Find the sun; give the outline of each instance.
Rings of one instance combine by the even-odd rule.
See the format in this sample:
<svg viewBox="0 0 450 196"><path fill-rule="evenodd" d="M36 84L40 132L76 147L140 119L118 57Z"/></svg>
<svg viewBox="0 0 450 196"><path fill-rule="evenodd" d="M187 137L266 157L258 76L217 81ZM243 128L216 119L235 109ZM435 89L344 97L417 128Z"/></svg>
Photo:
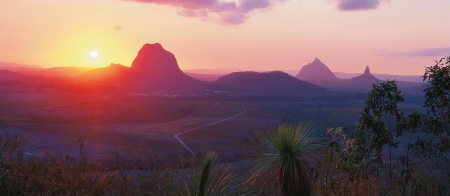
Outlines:
<svg viewBox="0 0 450 196"><path fill-rule="evenodd" d="M91 51L90 53L90 57L94 59L98 57L98 52L96 51Z"/></svg>

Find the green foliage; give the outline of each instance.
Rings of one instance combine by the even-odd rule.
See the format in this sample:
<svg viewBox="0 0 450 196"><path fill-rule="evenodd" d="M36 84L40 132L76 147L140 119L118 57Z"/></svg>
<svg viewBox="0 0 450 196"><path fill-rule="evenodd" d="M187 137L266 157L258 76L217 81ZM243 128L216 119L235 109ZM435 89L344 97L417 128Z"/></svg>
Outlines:
<svg viewBox="0 0 450 196"><path fill-rule="evenodd" d="M434 151L438 150L441 152L450 150L450 80L450 56L446 56L448 57L443 58L436 62L435 66L426 67L424 75L423 80L428 80L429 84L425 90L425 101L424 106L427 110L427 116L424 121L425 121L425 125L428 131L433 134L439 138L441 142L433 145L432 148Z"/></svg>
<svg viewBox="0 0 450 196"><path fill-rule="evenodd" d="M6 131L0 134L0 195L153 195L170 194L175 189L172 183L174 167L170 163L159 160L161 163L157 165L156 157L151 157L148 151L137 154L130 155L135 162L124 164L120 162L125 158L118 155L113 160L104 158L100 155L94 160L64 156L56 156L48 152L44 158L33 156L26 156L19 150L18 146L23 144L21 137L17 135L11 134ZM141 170L137 170L137 164L138 162Z"/></svg>
<svg viewBox="0 0 450 196"><path fill-rule="evenodd" d="M397 147L398 143L394 142L394 138L392 132L392 125L389 124L391 119L395 120L397 123L402 121L402 117L396 105L404 101L403 97L397 87L395 81L388 81L384 82L378 82L377 84L373 84L373 89L369 92L369 96L366 101L366 106L361 113L360 122L360 126L357 131L362 131L362 129L372 130L368 133L370 148L376 150L375 158L378 163L382 164L382 151L384 146L387 145L390 147ZM356 133L356 139L361 139L368 140L361 133ZM402 130L397 128L396 133L397 137L402 135Z"/></svg>
<svg viewBox="0 0 450 196"><path fill-rule="evenodd" d="M316 190L315 194L320 195L379 195L380 189L380 180L372 175L370 171L374 164L370 161L366 159L363 159L359 161L355 161L355 151L357 151L357 147L354 143L355 139L348 138L344 133L342 128L340 127L335 129L331 128L327 129L326 134L331 140L327 143L325 155L319 165L315 180Z"/></svg>
<svg viewBox="0 0 450 196"><path fill-rule="evenodd" d="M199 190L198 192L198 196L204 196L206 187L212 166L214 162L216 156L215 153L208 153L205 158L204 163L202 167L202 172L200 180Z"/></svg>
<svg viewBox="0 0 450 196"><path fill-rule="evenodd" d="M268 187L274 189L276 193L284 195L313 195L311 169L320 156L320 150L322 146L320 137L316 127L311 123L303 123L296 127L288 126L281 126L260 135L256 139L258 147L262 148L264 152L250 171L249 182L255 184L261 184L262 187ZM275 187L272 185L278 185Z"/></svg>
<svg viewBox="0 0 450 196"><path fill-rule="evenodd" d="M232 175L229 169L230 167L223 168L219 167L214 170L213 167L216 160L216 154L213 152L207 154L203 161L200 171L194 170L190 173L188 175L184 175L182 180L181 180L175 184L179 184L178 189L178 195L195 196L202 196L206 195L211 196L218 196L237 195L238 189L235 180Z"/></svg>

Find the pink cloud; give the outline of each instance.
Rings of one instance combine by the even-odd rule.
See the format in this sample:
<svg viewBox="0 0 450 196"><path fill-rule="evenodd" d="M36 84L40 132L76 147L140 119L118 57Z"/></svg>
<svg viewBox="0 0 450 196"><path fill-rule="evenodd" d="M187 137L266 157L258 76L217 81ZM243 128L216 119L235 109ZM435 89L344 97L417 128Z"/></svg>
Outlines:
<svg viewBox="0 0 450 196"><path fill-rule="evenodd" d="M381 0L334 0L338 2L337 8L341 11L350 11L367 10L374 9L378 8L379 5Z"/></svg>
<svg viewBox="0 0 450 196"><path fill-rule="evenodd" d="M124 28L120 26L116 26L112 29L118 31L119 31L123 29Z"/></svg>
<svg viewBox="0 0 450 196"><path fill-rule="evenodd" d="M225 25L236 25L244 23L249 16L249 13L256 10L262 10L270 8L275 2L285 1L287 0L240 0L236 1L226 0L123 0L126 1L131 1L143 3L150 3L154 4L167 5L180 8L177 13L183 16L190 17L201 18L202 20L211 19L218 21L218 23Z"/></svg>
<svg viewBox="0 0 450 196"><path fill-rule="evenodd" d="M450 56L450 47L438 47L436 48L427 48L410 51L404 52L395 52L381 51L381 55L393 57L399 56L403 56L411 58L422 57L435 57Z"/></svg>

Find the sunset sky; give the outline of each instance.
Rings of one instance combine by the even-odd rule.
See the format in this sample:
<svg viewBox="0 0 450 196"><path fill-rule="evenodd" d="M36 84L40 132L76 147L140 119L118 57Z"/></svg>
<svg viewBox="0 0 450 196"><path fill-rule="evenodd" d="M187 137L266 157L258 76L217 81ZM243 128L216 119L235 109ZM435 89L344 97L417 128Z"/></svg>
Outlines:
<svg viewBox="0 0 450 196"><path fill-rule="evenodd" d="M107 66L111 63L118 63L129 66L143 44L159 42L167 50L174 53L181 69L232 69L265 71L274 70L300 70L302 66L313 61L316 56L334 72L362 73L367 65L371 68L372 73L383 73L407 75L422 75L426 66L433 65L433 61L450 54L450 0L242 0L46 0L0 0L0 61L49 67L62 66L85 66L100 67ZM98 57L94 59L89 56L91 51L98 51Z"/></svg>

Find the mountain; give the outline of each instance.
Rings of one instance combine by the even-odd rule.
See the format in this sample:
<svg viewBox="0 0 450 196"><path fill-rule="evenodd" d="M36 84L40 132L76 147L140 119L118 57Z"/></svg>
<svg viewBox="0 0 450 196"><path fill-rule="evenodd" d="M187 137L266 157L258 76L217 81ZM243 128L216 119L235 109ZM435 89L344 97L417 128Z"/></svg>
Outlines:
<svg viewBox="0 0 450 196"><path fill-rule="evenodd" d="M349 79L339 79L334 81L326 80L312 80L308 82L310 82L334 91L355 92L367 92L372 88L372 84L380 80L378 79L370 73L370 71L369 67L366 67L363 74L360 75ZM309 73L312 74L314 73Z"/></svg>
<svg viewBox="0 0 450 196"><path fill-rule="evenodd" d="M363 74L349 79L343 79L337 78L331 70L323 63L316 57L313 62L303 66L299 72L296 77L301 80L307 81L334 91L357 92L366 92L371 89L372 84L380 80L371 74L368 65Z"/></svg>
<svg viewBox="0 0 450 196"><path fill-rule="evenodd" d="M371 88L372 90L372 84L376 83L381 80L372 75L368 66L366 66L364 73L358 76L348 79L344 79L340 81L333 84L329 83L324 85L330 89L342 91L355 92L368 92Z"/></svg>
<svg viewBox="0 0 450 196"><path fill-rule="evenodd" d="M181 71L177 63L176 59L174 55L163 48L158 42L154 44L145 44L139 51L131 66L131 70L136 74L141 74L153 79L174 80L179 80L188 79L189 77Z"/></svg>
<svg viewBox="0 0 450 196"><path fill-rule="evenodd" d="M422 83L423 81L423 79L421 75L398 75L384 74L380 74L372 73L375 77L383 81L388 80L392 80L408 82L417 82ZM359 73L350 73L338 72L334 72L334 73L338 78L345 79L349 79L357 76L361 74Z"/></svg>
<svg viewBox="0 0 450 196"><path fill-rule="evenodd" d="M89 67L59 67L43 68L39 66L35 65L25 65L13 63L0 62L0 70L7 70L26 75L33 76L38 76L59 77L75 77L80 75L94 68Z"/></svg>
<svg viewBox="0 0 450 196"><path fill-rule="evenodd" d="M106 84L123 85L127 86L131 89L144 91L151 90L190 89L203 86L207 83L193 79L181 71L173 54L163 48L159 43L151 44L146 43L142 47L133 61L131 67L124 66L119 64L112 64L107 67L94 69L82 75L78 78L90 82Z"/></svg>
<svg viewBox="0 0 450 196"><path fill-rule="evenodd" d="M366 66L366 68L363 74L352 78L347 80L344 80L344 83L351 84L370 84L370 85L377 82L377 81L381 81L380 80L376 78L376 77L372 75L368 66Z"/></svg>
<svg viewBox="0 0 450 196"><path fill-rule="evenodd" d="M0 86L5 85L22 84L26 84L31 83L31 81L32 77L21 74L7 70L0 70Z"/></svg>
<svg viewBox="0 0 450 196"><path fill-rule="evenodd" d="M144 87L149 88L187 88L194 87L203 83L190 77L181 71L177 63L175 56L170 52L164 49L159 43L151 44L147 43L140 49L136 57L132 63L131 71L138 81L139 79L138 83Z"/></svg>
<svg viewBox="0 0 450 196"><path fill-rule="evenodd" d="M19 73L21 73L29 75L41 76L58 77L76 77L93 69L95 68L89 67L54 67L50 68L44 68L39 70L33 71L24 71Z"/></svg>
<svg viewBox="0 0 450 196"><path fill-rule="evenodd" d="M2 62L0 62L0 70L8 70L12 71L9 69L42 69L42 68L36 65L26 65L14 63Z"/></svg>
<svg viewBox="0 0 450 196"><path fill-rule="evenodd" d="M26 75L14 72L7 70L0 70L0 91L4 91L6 89L10 89L7 91L24 92L28 92L32 89L38 89L53 88L66 85L73 82L67 78L56 77L38 76L34 76Z"/></svg>
<svg viewBox="0 0 450 196"><path fill-rule="evenodd" d="M296 76L298 79L306 81L337 81L339 80L329 68L317 58L315 58L313 62L303 66Z"/></svg>
<svg viewBox="0 0 450 196"><path fill-rule="evenodd" d="M260 95L285 96L317 96L331 93L328 90L324 88L298 79L286 73L279 71L274 71L272 72L236 72L220 77L217 81L213 82L214 86L218 89L226 91L230 91Z"/></svg>
<svg viewBox="0 0 450 196"><path fill-rule="evenodd" d="M132 79L130 67L124 66L120 64L115 64L111 63L110 66L101 68L96 68L89 71L77 77L78 80L84 83L95 83L116 84L129 84Z"/></svg>

